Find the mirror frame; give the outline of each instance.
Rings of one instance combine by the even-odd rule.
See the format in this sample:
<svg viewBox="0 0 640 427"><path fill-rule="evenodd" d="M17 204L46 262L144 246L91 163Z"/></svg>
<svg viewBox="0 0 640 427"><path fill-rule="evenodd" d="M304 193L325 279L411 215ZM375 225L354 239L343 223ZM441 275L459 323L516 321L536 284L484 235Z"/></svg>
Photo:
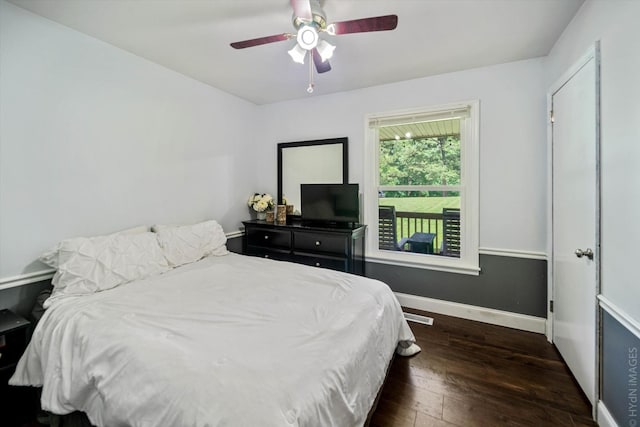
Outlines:
<svg viewBox="0 0 640 427"><path fill-rule="evenodd" d="M281 143L277 143L277 167L278 171L277 188L277 198L278 204L282 204L283 173L283 151L288 148L312 146L335 144L342 144L342 171L343 183L348 183L348 165L349 161L348 156L348 137L342 137L338 138L315 140Z"/></svg>

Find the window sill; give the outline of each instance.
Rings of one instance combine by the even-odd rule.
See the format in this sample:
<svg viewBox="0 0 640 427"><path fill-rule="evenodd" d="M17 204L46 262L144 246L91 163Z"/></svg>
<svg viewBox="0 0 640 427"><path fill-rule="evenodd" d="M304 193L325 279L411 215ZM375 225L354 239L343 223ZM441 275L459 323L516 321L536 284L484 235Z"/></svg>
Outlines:
<svg viewBox="0 0 640 427"><path fill-rule="evenodd" d="M388 254L378 250L375 254L366 254L366 261L369 262L415 268L446 272L458 274L475 275L479 275L481 269L478 264L466 262L460 259L443 258L436 256L431 256L419 254L404 253L395 255L392 251Z"/></svg>

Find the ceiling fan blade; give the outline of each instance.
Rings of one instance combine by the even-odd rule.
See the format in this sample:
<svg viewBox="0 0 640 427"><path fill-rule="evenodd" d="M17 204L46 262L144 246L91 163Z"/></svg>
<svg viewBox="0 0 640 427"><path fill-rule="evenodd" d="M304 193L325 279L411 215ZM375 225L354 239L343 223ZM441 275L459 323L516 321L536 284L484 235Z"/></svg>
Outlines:
<svg viewBox="0 0 640 427"><path fill-rule="evenodd" d="M242 49L255 46L276 42L287 40L291 38L291 34L286 33L281 34L263 37L248 40L237 42L230 43L231 47L238 49Z"/></svg>
<svg viewBox="0 0 640 427"><path fill-rule="evenodd" d="M290 3L293 9L295 16L305 20L311 21L313 18L311 10L310 1L308 0L290 0Z"/></svg>
<svg viewBox="0 0 640 427"><path fill-rule="evenodd" d="M393 30L397 27L398 19L397 15L387 15L375 17L367 18L338 22L330 24L331 29L328 29L329 32L337 35L355 33Z"/></svg>
<svg viewBox="0 0 640 427"><path fill-rule="evenodd" d="M316 68L316 70L319 74L327 72L331 70L331 67L329 61L327 60L323 62L321 57L319 53L315 47L312 51L313 60Z"/></svg>

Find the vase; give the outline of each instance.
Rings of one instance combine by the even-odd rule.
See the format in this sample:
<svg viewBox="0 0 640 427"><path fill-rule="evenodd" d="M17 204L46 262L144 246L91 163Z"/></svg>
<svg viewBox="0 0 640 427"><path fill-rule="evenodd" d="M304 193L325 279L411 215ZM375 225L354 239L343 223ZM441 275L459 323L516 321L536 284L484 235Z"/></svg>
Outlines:
<svg viewBox="0 0 640 427"><path fill-rule="evenodd" d="M273 210L266 212L266 222L271 223L276 222L274 221L275 215L275 214Z"/></svg>
<svg viewBox="0 0 640 427"><path fill-rule="evenodd" d="M260 212L257 212L257 219L263 221L266 219L266 212L264 211Z"/></svg>
<svg viewBox="0 0 640 427"><path fill-rule="evenodd" d="M276 222L279 224L286 224L287 217L286 212L286 205L278 205L277 208L276 218Z"/></svg>

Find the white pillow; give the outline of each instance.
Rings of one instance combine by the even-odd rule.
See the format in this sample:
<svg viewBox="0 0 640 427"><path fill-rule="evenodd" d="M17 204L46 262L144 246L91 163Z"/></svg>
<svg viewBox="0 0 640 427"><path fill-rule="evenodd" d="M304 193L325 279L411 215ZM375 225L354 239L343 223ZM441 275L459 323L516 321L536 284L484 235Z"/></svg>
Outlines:
<svg viewBox="0 0 640 427"><path fill-rule="evenodd" d="M88 238L77 238L60 241L57 259L58 267L52 281L54 288L52 295L43 305L46 309L54 299L67 295L83 295L110 289L124 283L162 273L170 268L164 256L154 233L147 232L136 234L118 234Z"/></svg>
<svg viewBox="0 0 640 427"><path fill-rule="evenodd" d="M58 269L58 255L62 242L60 242L53 247L42 254L39 259L42 262L54 268ZM135 234L146 233L150 231L148 226L144 225L139 226L127 229L114 233L110 234L109 236L121 234Z"/></svg>
<svg viewBox="0 0 640 427"><path fill-rule="evenodd" d="M204 222L192 225L176 226L158 226L153 228L158 229L157 238L166 258L171 266L174 267L197 261L207 256L212 255L220 256L228 253L226 246L226 236L221 226L214 220Z"/></svg>

